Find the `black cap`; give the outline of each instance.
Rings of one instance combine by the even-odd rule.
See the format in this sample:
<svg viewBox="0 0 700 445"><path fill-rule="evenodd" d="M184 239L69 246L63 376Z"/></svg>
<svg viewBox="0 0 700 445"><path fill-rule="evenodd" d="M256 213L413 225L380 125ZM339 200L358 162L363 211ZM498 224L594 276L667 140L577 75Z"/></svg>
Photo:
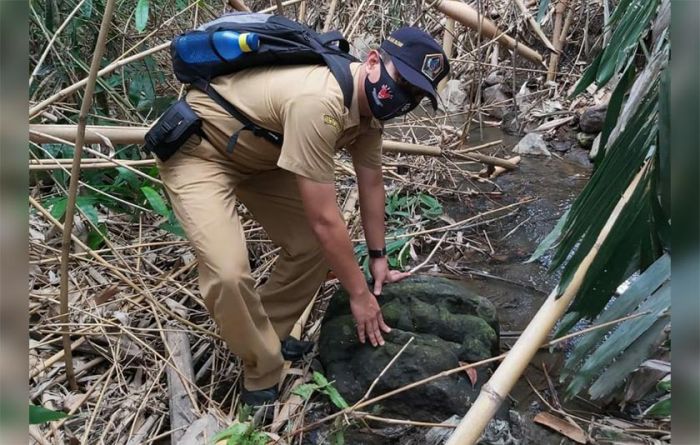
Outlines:
<svg viewBox="0 0 700 445"><path fill-rule="evenodd" d="M412 85L424 91L430 99L434 110L437 109L437 93L436 88L438 84L449 72L449 63L447 57L442 48L429 34L415 27L404 27L394 31L379 47L392 57L392 61L401 76Z"/></svg>

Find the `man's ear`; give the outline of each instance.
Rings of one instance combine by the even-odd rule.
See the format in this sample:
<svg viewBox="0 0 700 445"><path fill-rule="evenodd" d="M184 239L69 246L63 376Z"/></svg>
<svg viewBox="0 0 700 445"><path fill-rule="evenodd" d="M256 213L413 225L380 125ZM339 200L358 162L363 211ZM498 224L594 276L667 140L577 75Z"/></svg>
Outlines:
<svg viewBox="0 0 700 445"><path fill-rule="evenodd" d="M378 50L374 49L369 52L366 57L365 64L366 71L370 81L375 82L379 79L380 73L380 67L381 59L380 54Z"/></svg>

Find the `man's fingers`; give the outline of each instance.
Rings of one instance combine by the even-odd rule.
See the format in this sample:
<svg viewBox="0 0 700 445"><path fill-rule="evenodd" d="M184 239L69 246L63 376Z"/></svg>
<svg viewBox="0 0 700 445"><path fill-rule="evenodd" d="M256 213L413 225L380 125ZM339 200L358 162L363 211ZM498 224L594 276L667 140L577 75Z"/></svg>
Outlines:
<svg viewBox="0 0 700 445"><path fill-rule="evenodd" d="M386 333L387 333L391 332L391 328L386 324L381 313L378 315L379 325L380 329Z"/></svg>
<svg viewBox="0 0 700 445"><path fill-rule="evenodd" d="M394 270L392 270L389 275L388 278L388 282L396 282L401 280L410 276L412 274L409 272L401 272Z"/></svg>
<svg viewBox="0 0 700 445"><path fill-rule="evenodd" d="M376 343L375 347L376 345L383 346L384 344L384 340L381 334L381 332L379 326L378 320L376 318L371 321L371 325L374 333Z"/></svg>
<svg viewBox="0 0 700 445"><path fill-rule="evenodd" d="M382 288L382 284L383 278L379 279L375 279L373 293L375 296L379 296L381 293Z"/></svg>
<svg viewBox="0 0 700 445"><path fill-rule="evenodd" d="M365 342L365 324L363 321L362 323L358 323L357 328L358 337L360 342L360 343L364 344Z"/></svg>

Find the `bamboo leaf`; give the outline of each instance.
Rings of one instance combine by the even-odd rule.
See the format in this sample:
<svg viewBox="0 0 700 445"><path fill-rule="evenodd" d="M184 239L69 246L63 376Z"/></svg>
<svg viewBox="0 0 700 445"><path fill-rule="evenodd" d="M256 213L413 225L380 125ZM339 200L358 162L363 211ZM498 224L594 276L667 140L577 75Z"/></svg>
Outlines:
<svg viewBox="0 0 700 445"><path fill-rule="evenodd" d="M644 417L671 417L671 398L672 397L668 396L663 399L657 402L644 412Z"/></svg>
<svg viewBox="0 0 700 445"><path fill-rule="evenodd" d="M152 209L158 214L162 216L168 217L170 212L165 202L158 192L157 192L152 188L148 186L141 187L142 194L143 193Z"/></svg>
<svg viewBox="0 0 700 445"><path fill-rule="evenodd" d="M659 319L640 335L630 347L625 350L623 354L614 361L589 389L589 395L594 399L599 399L617 388L623 383L626 376L633 371L656 350L659 344L664 338L663 331L667 328L669 321L666 316Z"/></svg>
<svg viewBox="0 0 700 445"><path fill-rule="evenodd" d="M93 9L93 0L85 0L81 8L81 14L84 18L88 19L91 17Z"/></svg>
<svg viewBox="0 0 700 445"><path fill-rule="evenodd" d="M68 414L58 411L54 411L43 407L29 404L29 424L40 424L48 422L62 419L68 417Z"/></svg>
<svg viewBox="0 0 700 445"><path fill-rule="evenodd" d="M316 391L319 387L319 385L312 383L305 383L307 384L302 384L296 387L292 391L292 393L297 395L301 397L305 400L308 401L315 390Z"/></svg>
<svg viewBox="0 0 700 445"><path fill-rule="evenodd" d="M545 252L551 248L554 243L558 240L561 234L562 228L563 228L569 213L569 209L567 209L565 213L562 215L557 223L550 233L546 236L538 246L531 256L525 263L530 263L540 258Z"/></svg>
<svg viewBox="0 0 700 445"><path fill-rule="evenodd" d="M149 14L149 0L139 0L136 6L135 17L135 27L138 32L143 32L147 25Z"/></svg>

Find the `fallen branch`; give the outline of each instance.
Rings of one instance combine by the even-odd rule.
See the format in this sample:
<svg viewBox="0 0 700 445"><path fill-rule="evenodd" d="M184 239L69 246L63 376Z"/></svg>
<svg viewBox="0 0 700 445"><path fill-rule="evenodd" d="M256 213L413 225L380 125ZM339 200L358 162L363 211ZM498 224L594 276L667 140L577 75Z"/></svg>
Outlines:
<svg viewBox="0 0 700 445"><path fill-rule="evenodd" d="M187 428L196 420L195 411L195 403L191 393L188 389L188 384L195 381L189 340L186 331L168 331L165 335L168 347L171 351L172 365L166 369L168 385L171 437L171 443L177 444ZM180 373L186 378L181 378Z"/></svg>
<svg viewBox="0 0 700 445"><path fill-rule="evenodd" d="M541 55L534 50L512 38L499 30L493 22L487 19L475 9L463 3L452 0L441 0L434 5L440 12L454 19L467 27L477 31L487 38L494 38L499 43L510 49L515 51L527 59L537 63L541 63L543 59Z"/></svg>
<svg viewBox="0 0 700 445"><path fill-rule="evenodd" d="M60 323L69 324L68 289L68 267L70 262L71 238L76 206L75 206L80 173L80 160L84 143L85 128L87 123L87 116L91 106L100 62L103 53L114 8L114 0L107 0L95 48L85 91L79 115L79 121L76 132L75 148L72 166L65 214L64 227L62 239L62 253L60 267ZM77 384L74 373L72 357L72 352L69 332L63 331L63 337L64 357L66 376L71 389L77 390Z"/></svg>

